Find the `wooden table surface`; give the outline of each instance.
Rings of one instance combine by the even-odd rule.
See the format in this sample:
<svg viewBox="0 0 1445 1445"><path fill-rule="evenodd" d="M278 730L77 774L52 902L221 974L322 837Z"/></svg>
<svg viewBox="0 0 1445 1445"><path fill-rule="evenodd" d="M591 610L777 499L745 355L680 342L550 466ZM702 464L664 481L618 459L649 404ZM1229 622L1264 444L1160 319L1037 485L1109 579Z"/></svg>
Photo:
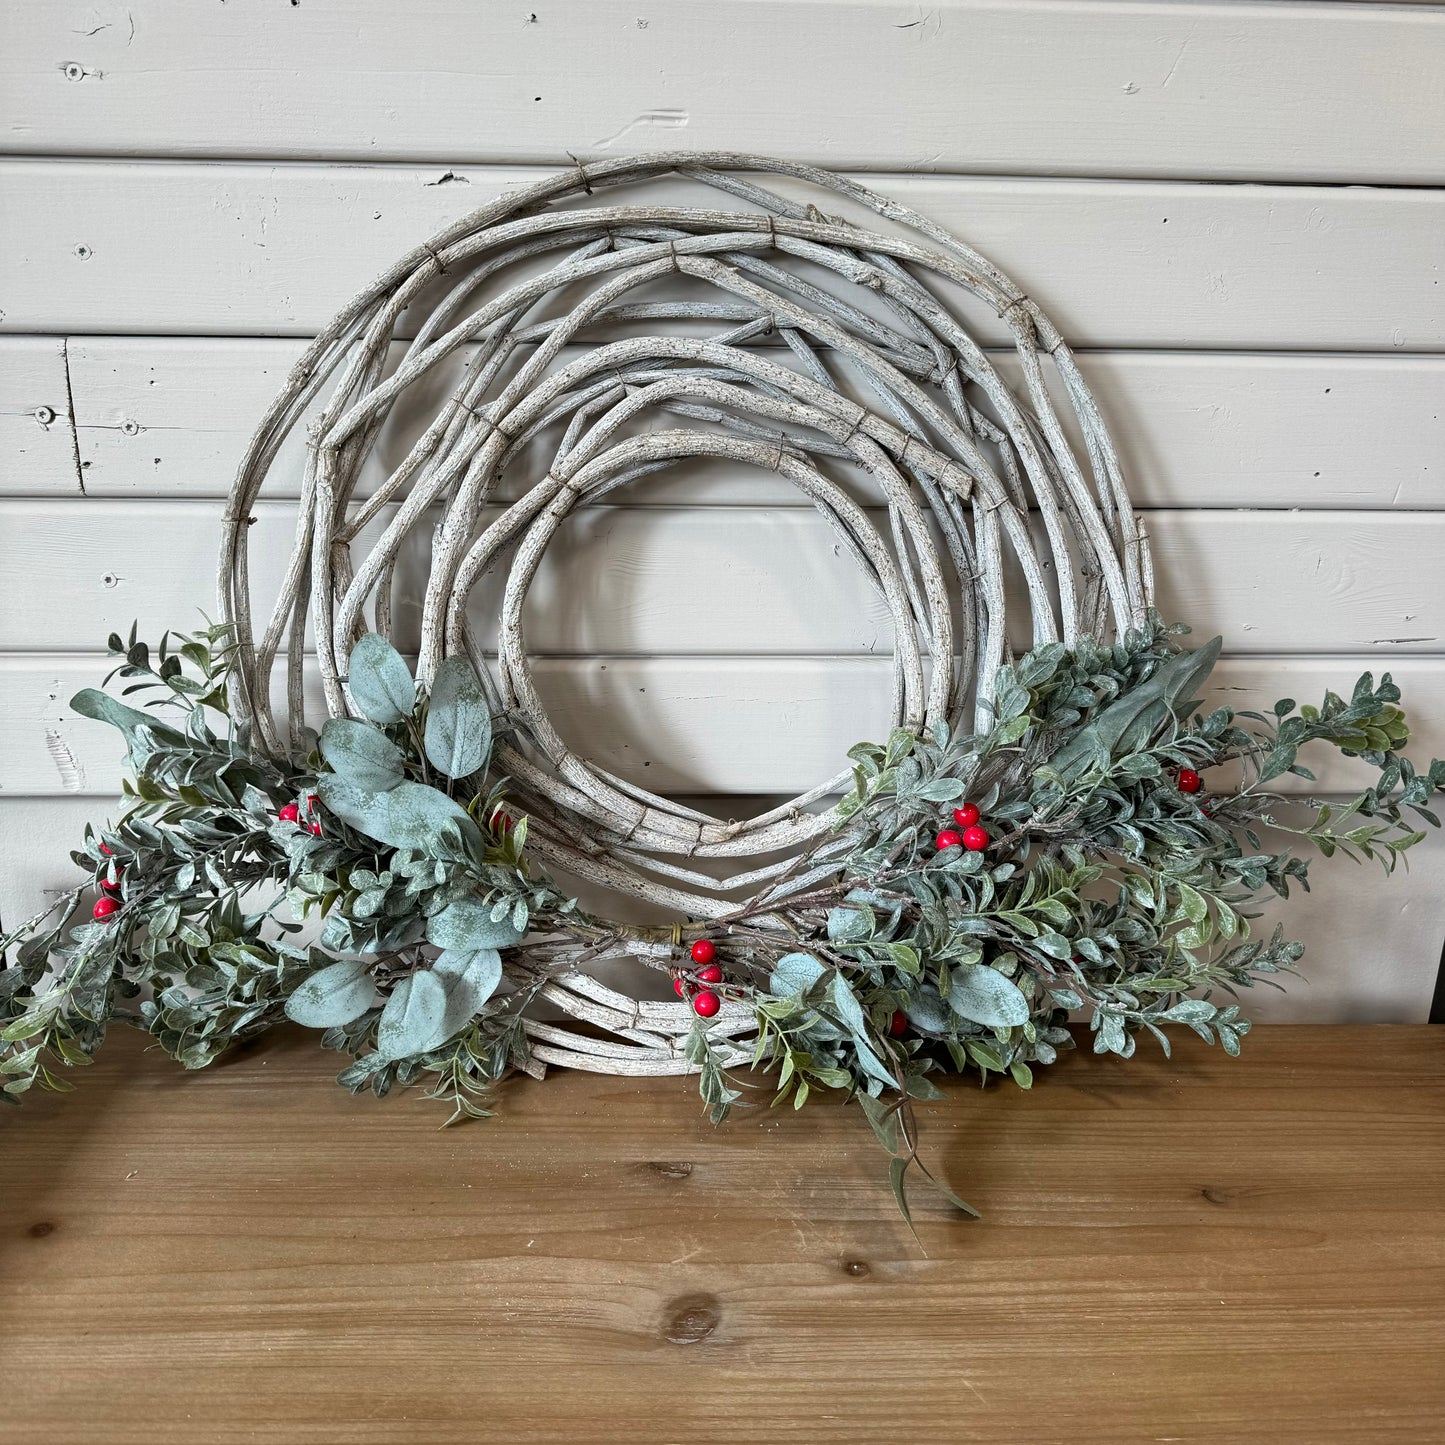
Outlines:
<svg viewBox="0 0 1445 1445"><path fill-rule="evenodd" d="M1073 1052L1033 1089L959 1087L922 1112L925 1150L985 1216L965 1223L920 1193L915 1212L924 1255L894 1211L877 1145L854 1109L747 1110L716 1131L703 1118L690 1080L633 1082L566 1074L505 1085L496 1119L438 1132L439 1106L413 1093L382 1102L345 1095L313 1039L281 1034L208 1071L187 1075L119 1029L75 1095L38 1097L0 1115L0 1439L39 1445L183 1442L770 1441L1430 1441L1445 1434L1445 1028L1260 1028L1239 1060L1182 1040L1171 1064L1145 1045L1130 1063Z"/></svg>

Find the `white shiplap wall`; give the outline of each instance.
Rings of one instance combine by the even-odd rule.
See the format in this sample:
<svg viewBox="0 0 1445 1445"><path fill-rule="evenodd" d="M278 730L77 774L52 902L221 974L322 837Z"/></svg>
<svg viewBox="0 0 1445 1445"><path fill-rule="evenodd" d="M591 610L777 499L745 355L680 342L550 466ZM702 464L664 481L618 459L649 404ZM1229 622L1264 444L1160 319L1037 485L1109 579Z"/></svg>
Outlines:
<svg viewBox="0 0 1445 1445"><path fill-rule="evenodd" d="M1069 335L1113 425L1158 551L1164 609L1227 636L1222 697L1311 696L1368 668L1393 670L1414 705L1419 753L1445 753L1445 285L1445 6L1329 3L1213 4L1026 0L893 4L864 0L442 0L200 4L190 0L50 0L0 6L0 667L0 908L9 919L68 876L67 847L85 818L105 815L117 785L120 751L102 729L69 717L64 701L104 666L95 648L111 627L181 625L210 599L215 518L249 430L307 336L384 264L444 223L561 161L661 148L757 150L855 171L956 230L1016 277ZM875 731L886 707L888 637L876 609L774 479L711 467L586 518L538 596L539 678L562 728L609 766L663 789L720 795L791 791L832 770L846 745ZM1445 847L1432 838L1409 876L1383 883L1342 863L1321 869L1321 895L1290 910L1314 984L1256 1003L1259 1018L1407 1020L1426 1016L1445 930ZM257 515L283 555L288 490L283 478ZM1357 777L1342 761L1322 782L1342 791Z"/></svg>

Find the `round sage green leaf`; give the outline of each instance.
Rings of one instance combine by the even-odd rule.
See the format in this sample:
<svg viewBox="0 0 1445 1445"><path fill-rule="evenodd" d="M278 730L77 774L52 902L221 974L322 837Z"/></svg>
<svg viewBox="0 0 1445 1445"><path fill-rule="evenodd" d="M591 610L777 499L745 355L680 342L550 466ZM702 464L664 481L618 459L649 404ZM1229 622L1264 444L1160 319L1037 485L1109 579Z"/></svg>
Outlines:
<svg viewBox="0 0 1445 1445"><path fill-rule="evenodd" d="M367 633L359 640L350 656L347 683L353 700L370 721L389 725L410 715L416 707L415 685L405 661L387 639L377 633Z"/></svg>
<svg viewBox="0 0 1445 1445"><path fill-rule="evenodd" d="M1015 984L998 971L984 964L964 964L953 969L948 1002L953 1010L964 1018L988 1027L1004 1027L1021 1025L1028 1020L1029 1012L1026 998Z"/></svg>
<svg viewBox="0 0 1445 1445"><path fill-rule="evenodd" d="M285 1001L285 1014L294 1022L313 1028L329 1028L352 1022L375 1003L377 990L364 959L339 962L318 971L305 980Z"/></svg>
<svg viewBox="0 0 1445 1445"><path fill-rule="evenodd" d="M445 776L456 779L468 777L485 767L491 749L491 723L489 709L477 674L468 660L462 657L450 657L442 663L433 682L424 735L424 744L428 759Z"/></svg>
<svg viewBox="0 0 1445 1445"><path fill-rule="evenodd" d="M372 792L385 792L396 786L403 779L403 754L377 727L353 719L331 718L323 725L319 744L320 752L331 768L347 782L359 789Z"/></svg>
<svg viewBox="0 0 1445 1445"><path fill-rule="evenodd" d="M428 971L416 973L401 981L393 991L383 1011L378 1027L377 1049L383 1058L398 1059L426 1052L444 1042L449 1035L443 1031L446 1012L446 993L441 981Z"/></svg>

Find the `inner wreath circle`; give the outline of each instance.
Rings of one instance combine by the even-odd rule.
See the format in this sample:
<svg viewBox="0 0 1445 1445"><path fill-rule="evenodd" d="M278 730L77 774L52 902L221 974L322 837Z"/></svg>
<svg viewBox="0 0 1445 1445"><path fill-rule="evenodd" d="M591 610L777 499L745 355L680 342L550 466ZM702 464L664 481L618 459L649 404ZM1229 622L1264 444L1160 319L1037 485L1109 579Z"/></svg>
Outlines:
<svg viewBox="0 0 1445 1445"><path fill-rule="evenodd" d="M417 679L427 685L445 656L465 653L479 672L500 729L497 762L532 821L528 849L571 876L693 919L717 918L766 887L811 848L825 869L847 769L780 807L742 821L716 819L645 790L570 751L549 719L534 684L520 614L546 548L569 515L656 471L708 457L773 471L808 497L884 600L894 627L893 716L901 726L988 724L993 676L1016 648L1116 634L1144 622L1153 594L1152 566L1107 429L1069 349L1037 304L991 263L923 216L846 178L798 164L747 155L676 153L574 166L480 208L407 254L339 312L292 370L244 456L225 517L219 571L220 615L237 629L241 707L269 746L304 738L303 662L309 619L327 714L349 714L344 662L360 634L374 629L417 656ZM253 615L248 521L287 436L304 426L307 439L294 545L266 623ZM462 361L466 363L420 436L369 490L387 421L413 388ZM990 315L1011 340L1016 379L1007 381L972 329ZM417 627L404 617L408 559L419 543L428 560ZM498 566L508 574L494 620L477 616L478 584ZM677 185L710 187L736 210L676 204ZM285 651L287 720L272 712L270 677ZM599 192L637 186L633 205L600 206ZM869 212L890 224L885 233L857 223ZM727 859L722 880L697 865ZM830 216L801 191L849 212Z"/></svg>

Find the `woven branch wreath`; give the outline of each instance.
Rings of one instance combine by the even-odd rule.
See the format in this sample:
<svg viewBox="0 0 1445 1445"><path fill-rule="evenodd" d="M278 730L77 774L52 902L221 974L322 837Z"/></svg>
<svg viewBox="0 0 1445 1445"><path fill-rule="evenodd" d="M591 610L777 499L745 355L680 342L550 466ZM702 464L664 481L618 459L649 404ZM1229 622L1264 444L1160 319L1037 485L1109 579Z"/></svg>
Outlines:
<svg viewBox="0 0 1445 1445"><path fill-rule="evenodd" d="M622 1074L695 1073L716 1118L743 1095L734 1066L756 1064L797 1104L819 1085L853 1092L892 1156L895 1192L918 1155L907 1100L937 1093L928 1075L949 1067L1010 1074L1021 1085L1071 1041L1069 1012L1086 1009L1097 1050L1131 1055L1137 1034L1181 1023L1235 1051L1248 1021L1210 998L1291 968L1300 945L1248 937L1256 897L1307 877L1303 859L1261 849L1260 824L1393 868L1445 774L1398 756L1408 734L1389 675L1310 708L1283 701L1268 715L1195 711L1220 642L1189 653L1153 612L1150 554L1104 423L1067 345L1036 304L984 258L921 216L842 177L758 156L679 153L575 166L482 208L409 253L341 311L295 366L242 461L222 528L219 624L158 646L112 636L120 673L172 719L89 690L74 705L126 733L134 772L126 816L74 855L91 878L8 940L0 983L7 1096L63 1081L54 1064L87 1062L113 1016L145 1027L189 1067L289 1015L354 1057L341 1081L379 1093L423 1077L464 1116L505 1073L556 1064ZM892 614L895 655L891 735L850 751L851 766L784 805L744 821L718 820L641 789L571 751L544 712L526 652L522 609L546 550L577 507L623 497L630 482L703 457L774 471L816 507ZM308 438L294 549L269 622L253 618L248 522L286 437L305 423ZM1352 803L1293 826L1268 787L1316 740L1365 758L1381 776ZM466 348L460 379L407 455L368 493L361 484L389 416ZM674 921L641 928L582 911L555 879L598 885ZM1023 387L1006 385L958 311L997 317L1011 333ZM622 959L662 972L678 998L634 997L601 980ZM303 662L311 641L329 718L317 736L303 717ZM675 204L668 176L716 190L720 208ZM405 572L418 551L430 556L417 633ZM505 569L497 617L484 616L478 583ZM287 719L272 715L272 673L285 653ZM1238 786L1205 791L1200 773L1229 763ZM603 191L646 183L633 205L601 206ZM94 884L93 921L70 930L69 912ZM317 941L297 941L307 915L324 920Z"/></svg>

